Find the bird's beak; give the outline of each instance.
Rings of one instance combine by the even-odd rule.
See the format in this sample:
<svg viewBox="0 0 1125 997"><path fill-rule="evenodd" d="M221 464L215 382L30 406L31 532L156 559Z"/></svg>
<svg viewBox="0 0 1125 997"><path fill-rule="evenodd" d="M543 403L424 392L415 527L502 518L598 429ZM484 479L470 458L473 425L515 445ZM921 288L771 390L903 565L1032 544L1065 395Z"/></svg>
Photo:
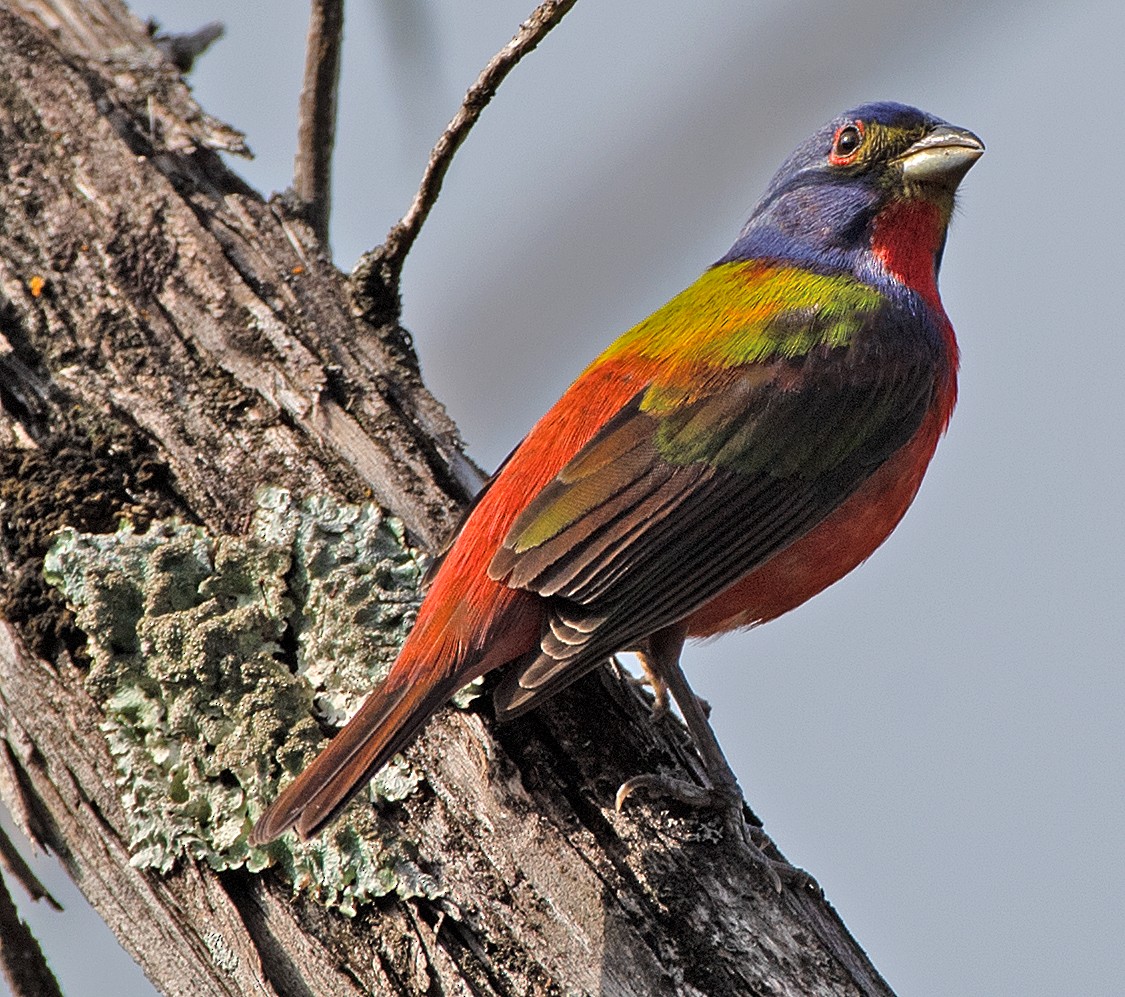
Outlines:
<svg viewBox="0 0 1125 997"><path fill-rule="evenodd" d="M970 131L946 125L939 125L922 138L910 146L899 158L903 171L904 179L909 182L933 183L955 189L968 170L985 151L984 143Z"/></svg>

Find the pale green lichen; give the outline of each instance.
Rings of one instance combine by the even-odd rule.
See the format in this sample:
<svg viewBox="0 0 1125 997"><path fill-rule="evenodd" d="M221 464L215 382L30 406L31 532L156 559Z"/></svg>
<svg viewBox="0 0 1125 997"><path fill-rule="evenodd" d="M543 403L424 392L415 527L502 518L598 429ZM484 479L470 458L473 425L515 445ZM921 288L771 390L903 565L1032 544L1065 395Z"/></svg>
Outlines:
<svg viewBox="0 0 1125 997"><path fill-rule="evenodd" d="M303 889L350 914L358 903L393 891L405 896L437 894L438 884L418 868L408 843L384 830L368 807L354 807L321 837L302 845L291 834L261 850L247 845L248 829L279 786L307 763L325 741L309 707L330 723L343 723L390 666L415 616L421 572L420 555L405 543L401 524L373 505L345 505L322 497L297 503L282 489L266 489L246 536L212 536L198 526L167 520L138 535L127 523L111 536L60 531L44 565L48 580L63 592L89 642L89 690L107 712L104 727L118 770L123 803L131 824L134 865L165 871L185 855L220 870L243 866L255 871L275 862ZM380 774L373 787L385 799L405 799L421 779L400 757Z"/></svg>

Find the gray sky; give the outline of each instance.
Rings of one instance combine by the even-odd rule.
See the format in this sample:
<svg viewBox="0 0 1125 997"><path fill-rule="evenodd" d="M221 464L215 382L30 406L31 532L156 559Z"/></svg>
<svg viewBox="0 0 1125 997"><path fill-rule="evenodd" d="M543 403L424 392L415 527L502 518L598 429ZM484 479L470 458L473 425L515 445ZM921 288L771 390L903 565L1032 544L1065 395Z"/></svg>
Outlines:
<svg viewBox="0 0 1125 997"><path fill-rule="evenodd" d="M1125 8L1116 0L1067 3L843 3L640 0L582 0L560 28L512 74L462 151L404 275L405 322L415 336L428 386L446 403L480 464L493 467L601 347L683 287L726 250L782 157L817 126L843 109L873 98L911 102L981 135L989 151L967 178L942 273L942 295L963 347L960 407L911 513L881 551L830 591L771 626L688 650L685 661L753 807L791 860L810 869L893 989L913 997L1049 995L1119 996L1125 989L1125 622L1125 532L1121 524L1125 455L1125 341L1118 305L1125 276L1125 199L1122 195ZM407 207L430 146L479 69L533 6L531 0L353 0L349 3L332 238L339 265L349 268ZM258 159L235 167L264 193L289 184L305 15L304 3L138 0L133 9L179 31L222 18L229 34L192 75L204 107L245 131ZM73 908L62 916L24 902L69 995L152 993L139 975L91 956L104 937L80 924Z"/></svg>

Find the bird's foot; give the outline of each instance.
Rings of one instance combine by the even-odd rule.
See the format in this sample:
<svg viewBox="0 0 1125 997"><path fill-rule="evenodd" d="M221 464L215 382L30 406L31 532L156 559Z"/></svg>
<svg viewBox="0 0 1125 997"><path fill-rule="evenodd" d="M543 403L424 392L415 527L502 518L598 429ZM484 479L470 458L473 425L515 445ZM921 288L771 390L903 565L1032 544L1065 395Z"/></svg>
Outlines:
<svg viewBox="0 0 1125 997"><path fill-rule="evenodd" d="M676 779L657 775L639 775L628 780L619 788L616 798L617 810L637 790L670 797L688 805L713 810L721 815L725 836L760 868L779 894L785 882L804 887L816 884L811 876L780 858L775 859L766 854L767 849L777 850L764 832L746 825L743 797L736 777L725 757L707 718L709 707L690 688L678 664L687 628L681 622L650 635L637 655L654 690L662 687L674 697L698 751L710 788L705 788Z"/></svg>
<svg viewBox="0 0 1125 997"><path fill-rule="evenodd" d="M717 807L716 790L703 787L676 778L650 773L633 776L620 785L615 798L615 808L619 813L627 799L638 790L650 791L653 795L674 799L686 805L698 808L713 808Z"/></svg>
<svg viewBox="0 0 1125 997"><path fill-rule="evenodd" d="M765 852L775 846L764 830L746 823L742 796L737 786L725 787L703 787L676 778L654 774L642 774L629 779L618 788L614 806L619 812L628 798L638 790L675 800L688 806L716 811L721 815L724 831L728 838L739 846L750 861L760 868L777 893L781 894L784 884L801 889L820 889L811 875L784 860L769 857Z"/></svg>

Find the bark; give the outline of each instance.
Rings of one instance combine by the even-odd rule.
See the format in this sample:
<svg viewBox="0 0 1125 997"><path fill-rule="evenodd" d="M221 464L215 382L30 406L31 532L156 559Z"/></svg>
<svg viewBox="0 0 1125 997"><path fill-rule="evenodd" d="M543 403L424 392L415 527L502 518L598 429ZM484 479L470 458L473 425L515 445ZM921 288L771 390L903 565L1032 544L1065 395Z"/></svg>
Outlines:
<svg viewBox="0 0 1125 997"><path fill-rule="evenodd" d="M607 671L580 683L525 719L498 728L485 709L443 712L410 754L426 779L391 815L444 895L378 901L347 917L294 890L280 869L218 871L185 858L165 875L130 865L128 816L102 727L106 716L87 688L87 638L42 572L50 536L61 526L108 534L124 514L139 528L169 514L228 535L241 533L263 484L349 502L373 497L402 519L416 543L434 550L450 531L476 480L442 408L424 389L408 340L393 315L361 310L304 221L281 200L265 202L224 166L216 151L239 149L241 137L201 112L141 25L113 0L29 0L0 7L0 343L0 794L26 834L52 850L156 986L166 994L813 994L891 993L826 902L808 890L787 889L780 897L697 814L642 802L615 813L613 792L625 777L659 768L695 773L697 763L679 725L650 723L644 697Z"/></svg>

